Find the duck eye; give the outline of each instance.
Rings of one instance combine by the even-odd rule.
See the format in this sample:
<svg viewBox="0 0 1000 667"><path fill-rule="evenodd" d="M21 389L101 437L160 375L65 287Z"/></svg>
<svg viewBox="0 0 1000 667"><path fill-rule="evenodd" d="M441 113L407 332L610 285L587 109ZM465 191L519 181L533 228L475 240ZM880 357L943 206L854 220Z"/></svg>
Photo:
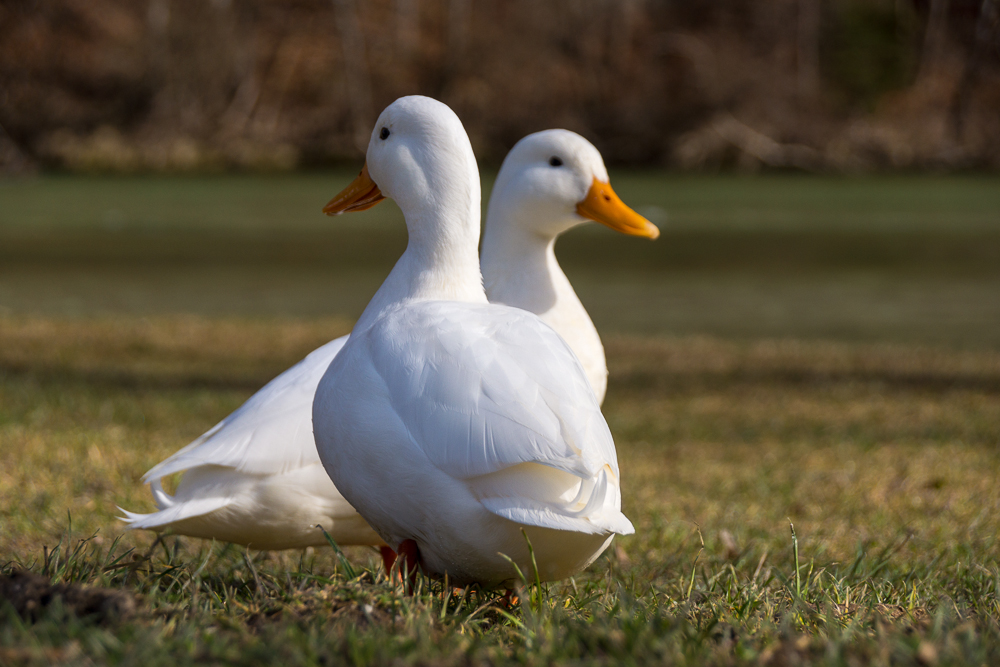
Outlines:
<svg viewBox="0 0 1000 667"><path fill-rule="evenodd" d="M558 167L563 165L563 161L558 156L552 156L549 160L549 164L553 167Z"/></svg>
<svg viewBox="0 0 1000 667"><path fill-rule="evenodd" d="M384 140L388 138L390 134L390 130L388 129L389 128L383 127L380 132L380 140Z"/></svg>

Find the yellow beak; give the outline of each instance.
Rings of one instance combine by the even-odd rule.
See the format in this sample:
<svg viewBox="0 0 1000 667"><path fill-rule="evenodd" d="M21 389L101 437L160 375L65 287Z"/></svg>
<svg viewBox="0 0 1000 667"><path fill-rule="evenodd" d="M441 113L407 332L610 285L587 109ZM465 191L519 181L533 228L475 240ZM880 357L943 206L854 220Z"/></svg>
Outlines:
<svg viewBox="0 0 1000 667"><path fill-rule="evenodd" d="M374 206L385 198L380 191L377 185L371 180L366 162L357 178L336 196L323 208L323 212L332 216L348 212L354 212L366 210Z"/></svg>
<svg viewBox="0 0 1000 667"><path fill-rule="evenodd" d="M617 195L608 183L601 182L595 177L586 197L577 205L576 210L580 216L603 224L619 232L630 235L656 239L660 233L657 227L626 205Z"/></svg>

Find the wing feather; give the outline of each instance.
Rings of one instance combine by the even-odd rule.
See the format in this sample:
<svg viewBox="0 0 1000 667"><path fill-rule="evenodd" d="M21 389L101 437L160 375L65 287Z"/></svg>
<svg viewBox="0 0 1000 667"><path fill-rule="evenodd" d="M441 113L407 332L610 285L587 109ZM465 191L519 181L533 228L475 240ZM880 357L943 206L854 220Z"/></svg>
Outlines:
<svg viewBox="0 0 1000 667"><path fill-rule="evenodd" d="M407 428L414 443L438 469L457 479L465 480L491 512L523 523L565 529L598 532L632 532L632 526L620 511L619 469L613 439L583 369L568 345L546 324L528 312L497 305L482 306L445 302L420 302L388 313L364 333L368 355L388 390L393 409ZM570 474L559 483L559 498L552 497L552 480L526 485L523 464L537 464Z"/></svg>
<svg viewBox="0 0 1000 667"><path fill-rule="evenodd" d="M172 474L200 466L212 465L225 467L250 474L280 474L319 462L313 437L312 422L312 401L319 381L348 338L344 336L328 343L314 351L297 364L272 380L236 410L200 437L148 471L143 480L150 483Z"/></svg>

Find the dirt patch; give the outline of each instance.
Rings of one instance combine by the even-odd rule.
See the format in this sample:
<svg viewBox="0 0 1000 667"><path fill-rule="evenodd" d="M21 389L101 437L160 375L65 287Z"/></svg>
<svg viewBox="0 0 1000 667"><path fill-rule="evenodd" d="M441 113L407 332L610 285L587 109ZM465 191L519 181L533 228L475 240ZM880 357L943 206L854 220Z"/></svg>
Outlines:
<svg viewBox="0 0 1000 667"><path fill-rule="evenodd" d="M89 617L100 623L123 620L135 614L138 607L136 598L127 592L97 587L61 583L53 584L48 578L21 570L16 570L9 575L0 575L0 604L7 601L24 620L31 622L38 620L45 610L57 600L61 600L64 609L79 617Z"/></svg>

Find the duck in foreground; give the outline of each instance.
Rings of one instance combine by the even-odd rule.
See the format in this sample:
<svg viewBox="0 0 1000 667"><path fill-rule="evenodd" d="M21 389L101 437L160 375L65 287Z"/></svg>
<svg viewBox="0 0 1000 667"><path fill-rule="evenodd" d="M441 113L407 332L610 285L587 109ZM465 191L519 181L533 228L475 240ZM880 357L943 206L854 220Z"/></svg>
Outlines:
<svg viewBox="0 0 1000 667"><path fill-rule="evenodd" d="M387 564L394 558L382 541L338 491L321 465L312 432L312 403L319 380L349 337L343 336L324 345L259 390L248 401L205 434L147 472L143 480L149 482L158 511L146 514L123 511L130 528L149 529L242 544L260 549L283 549L326 545L326 537L315 526L322 525L339 545L381 545ZM597 149L580 135L566 130L549 130L526 136L514 146L503 163L492 191L482 247L481 268L489 300L534 312L561 335L581 361L600 404L608 381L605 355L597 331L556 260L554 246L557 235L589 219L630 235L657 238L658 229L622 203L610 189L606 169ZM173 495L163 490L162 479L176 473L184 473Z"/></svg>
<svg viewBox="0 0 1000 667"><path fill-rule="evenodd" d="M532 573L531 543L540 580L559 580L585 569L618 535L635 531L621 511L620 477L613 439L580 362L559 335L532 312L487 302L477 259L480 195L478 167L462 123L446 105L422 96L400 98L382 113L372 133L365 166L356 180L327 206L328 214L362 210L389 196L405 214L409 244L319 383L313 405L314 434L320 459L337 488L380 537L431 576L447 576L454 585L509 586L518 576L514 565Z"/></svg>

